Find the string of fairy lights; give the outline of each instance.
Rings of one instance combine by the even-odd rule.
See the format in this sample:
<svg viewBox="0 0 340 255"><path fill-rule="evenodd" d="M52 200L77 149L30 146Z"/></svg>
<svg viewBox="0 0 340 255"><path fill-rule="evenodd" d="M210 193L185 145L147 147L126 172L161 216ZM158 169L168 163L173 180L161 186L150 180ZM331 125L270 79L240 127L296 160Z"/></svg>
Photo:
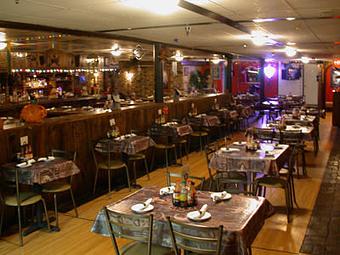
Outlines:
<svg viewBox="0 0 340 255"><path fill-rule="evenodd" d="M105 68L91 69L85 68L69 69L51 68L49 69L12 69L11 72L14 73L38 73L36 74L45 73L70 73L70 74L83 72L88 73L108 72L116 72L119 70L116 68Z"/></svg>

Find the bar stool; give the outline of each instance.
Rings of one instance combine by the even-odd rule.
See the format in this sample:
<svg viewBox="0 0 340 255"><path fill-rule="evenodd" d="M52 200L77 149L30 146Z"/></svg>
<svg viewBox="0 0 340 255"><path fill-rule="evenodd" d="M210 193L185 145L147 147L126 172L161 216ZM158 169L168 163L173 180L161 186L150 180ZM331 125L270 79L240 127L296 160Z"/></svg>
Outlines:
<svg viewBox="0 0 340 255"><path fill-rule="evenodd" d="M183 146L185 150L186 157L187 161L189 158L188 141L186 138L186 136L183 137L181 137L176 140L176 146L178 146L179 150L180 157L180 161L181 165L183 161Z"/></svg>
<svg viewBox="0 0 340 255"><path fill-rule="evenodd" d="M53 194L54 200L54 204L56 223L56 227L59 228L58 214L57 199L57 193L65 192L66 191L70 191L70 193L75 213L75 214L78 219L78 213L72 189L72 176L69 177L63 180L47 183L43 185L42 193L46 193ZM51 151L51 155L57 158L63 158L75 162L76 158L76 152L69 152L61 150L54 149Z"/></svg>
<svg viewBox="0 0 340 255"><path fill-rule="evenodd" d="M93 157L95 163L96 171L93 190L93 194L95 194L96 186L97 185L98 173L100 169L108 171L108 187L110 193L111 191L111 171L117 171L123 169L125 169L129 191L131 191L130 179L127 165L120 159L122 158L117 159L117 152L114 152L113 147L112 149L113 144L111 140L107 139L104 139L97 142L91 142L91 149Z"/></svg>
<svg viewBox="0 0 340 255"><path fill-rule="evenodd" d="M169 163L169 154L168 154L170 150L173 150L175 157L176 162L177 162L177 158L176 145L172 143L170 144L155 144L153 153L152 160L151 169L153 169L155 157L155 151L158 150L164 151L165 157L166 168L168 171Z"/></svg>

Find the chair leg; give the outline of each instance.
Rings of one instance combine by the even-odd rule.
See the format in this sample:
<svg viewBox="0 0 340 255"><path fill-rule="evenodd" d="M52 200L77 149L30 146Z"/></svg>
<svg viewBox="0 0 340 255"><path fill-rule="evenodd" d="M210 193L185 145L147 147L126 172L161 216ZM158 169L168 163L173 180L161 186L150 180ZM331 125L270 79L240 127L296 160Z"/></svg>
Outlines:
<svg viewBox="0 0 340 255"><path fill-rule="evenodd" d="M302 160L303 174L305 177L307 175L306 170L306 163L305 152L303 148L302 151Z"/></svg>
<svg viewBox="0 0 340 255"><path fill-rule="evenodd" d="M292 175L290 178L292 193L293 200L297 208L299 208L298 203L297 205L295 190L294 179Z"/></svg>
<svg viewBox="0 0 340 255"><path fill-rule="evenodd" d="M93 194L95 194L96 187L97 183L98 173L99 169L96 169L95 180L94 181Z"/></svg>
<svg viewBox="0 0 340 255"><path fill-rule="evenodd" d="M150 169L153 170L154 168L155 154L155 149L153 149L152 152L152 157Z"/></svg>
<svg viewBox="0 0 340 255"><path fill-rule="evenodd" d="M133 172L134 182L136 185L137 181L136 166L136 160L133 160Z"/></svg>
<svg viewBox="0 0 340 255"><path fill-rule="evenodd" d="M111 171L112 170L108 169L108 186L109 194L111 191Z"/></svg>
<svg viewBox="0 0 340 255"><path fill-rule="evenodd" d="M150 180L149 171L146 157L144 160L144 164L147 175L148 180Z"/></svg>
<svg viewBox="0 0 340 255"><path fill-rule="evenodd" d="M54 198L54 205L56 222L56 226L58 229L59 225L58 215L57 202L57 197L56 193L53 194Z"/></svg>
<svg viewBox="0 0 340 255"><path fill-rule="evenodd" d="M165 149L165 153L166 167L167 173L168 171L169 162L168 157L168 151L169 150Z"/></svg>
<svg viewBox="0 0 340 255"><path fill-rule="evenodd" d="M2 234L3 221L4 217L5 209L5 205L3 204L2 204L1 208L1 212L0 227L0 237Z"/></svg>
<svg viewBox="0 0 340 255"><path fill-rule="evenodd" d="M290 220L290 216L289 218L290 211L289 204L290 206L290 201L288 187L285 188L286 205L287 221L289 224Z"/></svg>
<svg viewBox="0 0 340 255"><path fill-rule="evenodd" d="M43 205L46 219L48 230L51 231L51 228L49 219L46 205L45 200L42 198L41 200Z"/></svg>
<svg viewBox="0 0 340 255"><path fill-rule="evenodd" d="M74 197L73 192L71 187L70 192L71 197L75 212L76 217L78 218L78 213L77 208Z"/></svg>
<svg viewBox="0 0 340 255"><path fill-rule="evenodd" d="M128 168L129 167L125 166L127 178L128 186L130 192L131 190L130 178L129 173Z"/></svg>
<svg viewBox="0 0 340 255"><path fill-rule="evenodd" d="M186 154L186 159L189 160L189 150L188 145L189 147L188 142L187 140L187 143L184 145Z"/></svg>
<svg viewBox="0 0 340 255"><path fill-rule="evenodd" d="M19 206L17 207L18 215L18 219L19 235L19 245L22 246L23 246L23 236L22 232L21 217L21 207Z"/></svg>
<svg viewBox="0 0 340 255"><path fill-rule="evenodd" d="M175 161L177 165L177 158L178 160L177 155L176 145L174 148L174 151Z"/></svg>
<svg viewBox="0 0 340 255"><path fill-rule="evenodd" d="M200 150L201 152L202 150L202 136L199 136Z"/></svg>
<svg viewBox="0 0 340 255"><path fill-rule="evenodd" d="M180 164L183 164L183 160L182 157L183 159L182 145L183 144L179 143L179 148L180 160Z"/></svg>

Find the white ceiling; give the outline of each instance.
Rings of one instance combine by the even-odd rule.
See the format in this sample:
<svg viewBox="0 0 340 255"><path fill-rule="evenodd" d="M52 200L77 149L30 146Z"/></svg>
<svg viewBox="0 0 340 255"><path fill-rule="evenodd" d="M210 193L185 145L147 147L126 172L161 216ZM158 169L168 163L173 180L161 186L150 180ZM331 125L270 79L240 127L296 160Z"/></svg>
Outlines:
<svg viewBox="0 0 340 255"><path fill-rule="evenodd" d="M301 54L321 58L330 58L340 54L340 46L334 42L340 42L340 0L195 0L187 0L202 7L236 21L240 21L251 30L263 30L278 37L278 40L284 43L289 42L296 42L296 46ZM13 0L0 0L0 19L3 20L90 31L95 31L184 24L207 22L217 22L209 18L180 8L173 14L166 16L157 15L146 11L128 7L118 0L19 0L19 5ZM129 30L112 33L185 46L239 54L247 54L264 57L274 55L283 57L279 47L271 46L257 47L252 44L249 39L245 39L246 34L224 24L211 24L209 25L191 26L191 32L187 36L184 27L150 28L139 30ZM260 23L255 24L251 20L257 18L285 18L294 16L298 20L290 21L282 20L274 22ZM330 16L339 18L318 19L318 17L330 17Z"/></svg>

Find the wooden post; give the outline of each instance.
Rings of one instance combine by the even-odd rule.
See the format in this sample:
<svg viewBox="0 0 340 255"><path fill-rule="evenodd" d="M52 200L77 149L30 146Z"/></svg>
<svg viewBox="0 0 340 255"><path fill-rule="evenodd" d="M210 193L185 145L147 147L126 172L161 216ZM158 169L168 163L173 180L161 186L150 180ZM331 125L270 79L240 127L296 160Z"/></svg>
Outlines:
<svg viewBox="0 0 340 255"><path fill-rule="evenodd" d="M153 49L154 64L155 78L155 87L154 98L155 102L159 103L163 103L163 78L162 61L160 57L161 45L160 43L155 43Z"/></svg>
<svg viewBox="0 0 340 255"><path fill-rule="evenodd" d="M264 59L261 59L260 62L259 78L260 84L260 97L261 101L263 101L265 96L264 97L265 93L264 95L265 83L264 70L264 66L265 62Z"/></svg>
<svg viewBox="0 0 340 255"><path fill-rule="evenodd" d="M226 71L225 74L226 74L225 77L225 91L228 90L230 94L232 91L232 63L233 65L232 60L232 56L228 56L227 59L227 65L225 71Z"/></svg>

